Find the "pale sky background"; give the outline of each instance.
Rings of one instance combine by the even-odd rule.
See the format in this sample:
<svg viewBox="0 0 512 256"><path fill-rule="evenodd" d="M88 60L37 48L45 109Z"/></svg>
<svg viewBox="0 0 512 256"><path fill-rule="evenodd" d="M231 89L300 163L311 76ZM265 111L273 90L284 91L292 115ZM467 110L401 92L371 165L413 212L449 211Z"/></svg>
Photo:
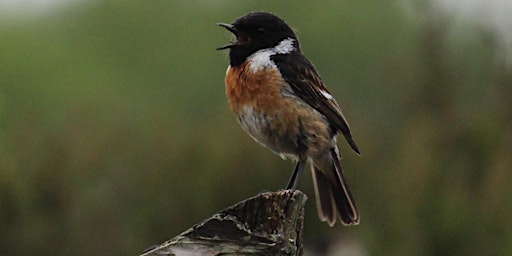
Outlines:
<svg viewBox="0 0 512 256"><path fill-rule="evenodd" d="M25 16L42 15L51 13L53 11L58 10L61 8L70 7L77 4L86 2L89 0L0 0L0 15Z"/></svg>
<svg viewBox="0 0 512 256"><path fill-rule="evenodd" d="M490 31L497 35L499 47L497 54L499 56L505 56L506 65L512 65L512 0L430 0L443 11L449 15L457 15L469 22L474 22L481 25Z"/></svg>
<svg viewBox="0 0 512 256"><path fill-rule="evenodd" d="M453 16L471 24L475 23L484 27L496 34L501 44L500 51L507 56L510 63L512 63L512 0L430 0L434 7L434 9L444 13L449 16ZM79 4L91 3L96 0L0 0L0 15L6 17L19 19L36 17L40 15L49 15L53 11L65 8L70 8ZM404 8L406 12L415 11L407 7L412 7L415 0L397 0Z"/></svg>
<svg viewBox="0 0 512 256"><path fill-rule="evenodd" d="M488 27L501 33L512 34L512 4L512 0L429 0L435 5L448 14L465 17L480 23ZM63 7L70 7L76 4L90 2L92 0L0 0L0 13L22 16L47 13ZM414 0L401 0L402 3L407 2L414 2ZM507 35L511 37L512 35Z"/></svg>

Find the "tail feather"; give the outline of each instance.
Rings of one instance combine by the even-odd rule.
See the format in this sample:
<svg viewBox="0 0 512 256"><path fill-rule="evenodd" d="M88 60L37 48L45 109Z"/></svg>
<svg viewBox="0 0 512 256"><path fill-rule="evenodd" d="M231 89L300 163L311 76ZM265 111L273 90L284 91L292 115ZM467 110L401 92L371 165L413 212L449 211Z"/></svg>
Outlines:
<svg viewBox="0 0 512 256"><path fill-rule="evenodd" d="M324 221L328 223L328 225L332 227L336 223L336 218L335 203L332 197L332 192L331 188L330 183L326 176L312 165L311 164L312 169L313 183L314 184L316 200L318 215L321 221Z"/></svg>
<svg viewBox="0 0 512 256"><path fill-rule="evenodd" d="M359 224L359 214L347 184L346 183L342 172L341 159L337 151L337 148L332 148L327 156L324 156L318 159L313 159L311 166L314 181L317 203L317 207L319 216L322 221L326 221L331 226L333 226L336 220L336 216L339 214L342 224L347 225L355 225Z"/></svg>

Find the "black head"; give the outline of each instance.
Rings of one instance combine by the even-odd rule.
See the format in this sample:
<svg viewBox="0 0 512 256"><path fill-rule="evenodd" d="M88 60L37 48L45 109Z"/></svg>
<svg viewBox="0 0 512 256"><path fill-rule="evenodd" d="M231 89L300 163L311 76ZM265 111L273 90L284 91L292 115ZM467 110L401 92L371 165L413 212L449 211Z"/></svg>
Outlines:
<svg viewBox="0 0 512 256"><path fill-rule="evenodd" d="M264 49L271 48L278 45L283 40L289 38L295 39L295 46L298 50L299 47L296 36L292 29L285 23L285 21L273 14L265 12L252 12L235 20L232 24L220 23L217 25L224 27L236 36L236 42L217 48L217 50L230 49L230 65L237 66L243 63L247 57L259 50Z"/></svg>

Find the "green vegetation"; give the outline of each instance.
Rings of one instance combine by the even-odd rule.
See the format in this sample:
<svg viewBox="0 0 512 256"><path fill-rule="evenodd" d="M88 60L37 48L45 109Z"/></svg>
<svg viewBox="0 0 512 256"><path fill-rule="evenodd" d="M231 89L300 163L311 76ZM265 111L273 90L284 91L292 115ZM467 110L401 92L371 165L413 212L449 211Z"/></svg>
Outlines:
<svg viewBox="0 0 512 256"><path fill-rule="evenodd" d="M294 164L282 160L254 142L238 127L225 100L223 79L227 65L226 53L213 50L231 39L229 33L214 25L218 22L229 22L252 10L274 11L296 28L305 53L316 65L332 93L343 107L364 156L356 157L340 137L346 175L362 215L361 226L329 228L317 219L310 174L305 175L301 189L311 197L307 204L305 242L309 247L348 246L355 242L370 255L512 255L512 157L512 72L503 63L495 48L497 38L480 28L437 16L420 22L404 15L397 5L378 1L326 1L319 3L236 1L93 1L55 14L21 21L2 19L0 31L0 249L1 255L136 255L152 244L168 239L221 209L264 190L278 190L285 186Z"/></svg>

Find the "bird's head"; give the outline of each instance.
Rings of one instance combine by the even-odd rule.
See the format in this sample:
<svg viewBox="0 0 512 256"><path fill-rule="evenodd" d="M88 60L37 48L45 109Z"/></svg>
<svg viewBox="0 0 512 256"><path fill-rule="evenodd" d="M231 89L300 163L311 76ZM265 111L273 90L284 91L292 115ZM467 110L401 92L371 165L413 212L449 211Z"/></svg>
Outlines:
<svg viewBox="0 0 512 256"><path fill-rule="evenodd" d="M286 24L285 21L273 14L265 12L252 12L235 20L232 24L222 23L218 23L219 26L223 27L235 35L236 41L218 48L216 49L219 50L230 49L230 54L231 64L240 64L244 62L247 57L260 50L272 48L280 44L283 40L290 39L294 40L294 47L298 49L297 37L291 27Z"/></svg>

